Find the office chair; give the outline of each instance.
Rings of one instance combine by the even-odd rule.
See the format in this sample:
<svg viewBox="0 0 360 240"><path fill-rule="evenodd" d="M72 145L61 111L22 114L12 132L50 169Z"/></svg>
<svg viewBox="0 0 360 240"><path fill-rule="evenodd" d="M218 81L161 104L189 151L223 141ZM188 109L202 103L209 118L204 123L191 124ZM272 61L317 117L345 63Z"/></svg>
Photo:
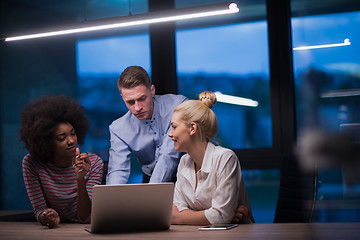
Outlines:
<svg viewBox="0 0 360 240"><path fill-rule="evenodd" d="M314 209L317 190L317 177L315 169L311 171L305 171L300 168L296 155L290 154L285 154L282 159L282 163L280 173L280 184L279 193L276 210L275 212L274 223L306 222L311 222Z"/></svg>
<svg viewBox="0 0 360 240"><path fill-rule="evenodd" d="M106 178L108 171L108 161L103 161L103 173L101 185L105 185L106 183Z"/></svg>

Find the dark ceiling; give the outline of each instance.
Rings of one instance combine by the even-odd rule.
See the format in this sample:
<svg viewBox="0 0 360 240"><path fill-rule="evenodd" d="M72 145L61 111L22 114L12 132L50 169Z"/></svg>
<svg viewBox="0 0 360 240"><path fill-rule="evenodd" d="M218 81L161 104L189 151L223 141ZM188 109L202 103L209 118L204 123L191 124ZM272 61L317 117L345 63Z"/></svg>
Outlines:
<svg viewBox="0 0 360 240"><path fill-rule="evenodd" d="M32 28L41 28L55 25L70 24L87 20L91 20L130 15L129 12L134 15L148 12L148 0L62 0L58 1L46 0L1 0L1 35L6 35L13 32L21 31ZM244 0L237 4L243 9L251 7L251 11L242 11L242 18L246 18L247 13L251 12L252 16L257 15L264 17L265 9L264 0ZM175 0L175 8L180 8L205 5L224 2L223 0ZM160 5L162 2L170 0L150 0ZM240 2L237 0L234 2Z"/></svg>

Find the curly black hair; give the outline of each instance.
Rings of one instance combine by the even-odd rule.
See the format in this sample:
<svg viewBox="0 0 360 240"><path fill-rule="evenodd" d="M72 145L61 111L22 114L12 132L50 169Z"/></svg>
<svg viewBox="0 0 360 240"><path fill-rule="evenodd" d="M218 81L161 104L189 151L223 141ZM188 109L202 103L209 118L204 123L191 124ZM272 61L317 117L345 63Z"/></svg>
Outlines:
<svg viewBox="0 0 360 240"><path fill-rule="evenodd" d="M70 123L74 128L77 135L78 143L83 144L87 132L90 126L90 122L85 115L83 107L75 100L63 95L48 95L37 99L26 105L21 113L21 120L20 139L25 143L25 147L29 152L32 157L42 161L52 161L53 155L53 135L55 131L60 123Z"/></svg>

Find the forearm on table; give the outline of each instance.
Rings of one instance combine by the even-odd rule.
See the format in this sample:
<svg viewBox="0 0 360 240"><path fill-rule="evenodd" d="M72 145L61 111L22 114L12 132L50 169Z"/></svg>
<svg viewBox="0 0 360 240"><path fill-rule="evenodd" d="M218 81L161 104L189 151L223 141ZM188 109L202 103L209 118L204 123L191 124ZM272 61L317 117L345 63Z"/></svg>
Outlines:
<svg viewBox="0 0 360 240"><path fill-rule="evenodd" d="M210 224L206 217L205 216L205 212L204 210L200 211L196 211L188 209L187 209L178 213L175 220L174 224L194 225L206 225Z"/></svg>

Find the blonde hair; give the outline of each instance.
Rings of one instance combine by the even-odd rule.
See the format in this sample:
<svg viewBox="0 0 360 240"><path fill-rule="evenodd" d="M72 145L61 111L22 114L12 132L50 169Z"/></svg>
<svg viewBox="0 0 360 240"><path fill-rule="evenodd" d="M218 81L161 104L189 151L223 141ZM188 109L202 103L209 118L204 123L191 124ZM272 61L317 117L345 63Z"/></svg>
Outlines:
<svg viewBox="0 0 360 240"><path fill-rule="evenodd" d="M205 91L199 94L199 100L188 100L182 103L175 108L174 112L178 112L181 114L181 118L188 126L191 122L195 122L198 126L200 134L201 139L206 139L204 140L209 141L216 136L218 129L218 124L217 119L215 113L211 109L216 102L217 101L216 96L213 92Z"/></svg>

